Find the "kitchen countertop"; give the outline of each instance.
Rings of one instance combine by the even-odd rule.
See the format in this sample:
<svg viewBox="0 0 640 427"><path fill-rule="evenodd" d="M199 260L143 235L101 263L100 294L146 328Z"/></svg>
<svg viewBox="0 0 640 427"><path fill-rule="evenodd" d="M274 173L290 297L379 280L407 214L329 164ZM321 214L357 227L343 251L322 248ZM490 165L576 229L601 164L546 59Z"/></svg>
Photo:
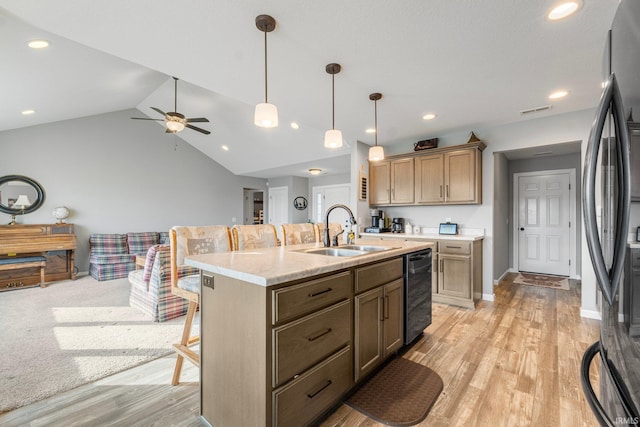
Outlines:
<svg viewBox="0 0 640 427"><path fill-rule="evenodd" d="M442 235L435 233L418 234L398 233L360 233L360 237L381 237L395 239L408 239L406 238L425 240L455 240L468 241L483 240L484 235L475 234L465 235Z"/></svg>
<svg viewBox="0 0 640 427"><path fill-rule="evenodd" d="M341 257L294 252L298 250L324 247L322 243L274 247L249 250L207 254L190 256L185 259L186 264L206 271L241 280L265 287L322 274L398 256L428 248L433 248L434 244L430 242L409 241L385 242L363 238L358 238L354 244L391 247L392 249L350 257Z"/></svg>

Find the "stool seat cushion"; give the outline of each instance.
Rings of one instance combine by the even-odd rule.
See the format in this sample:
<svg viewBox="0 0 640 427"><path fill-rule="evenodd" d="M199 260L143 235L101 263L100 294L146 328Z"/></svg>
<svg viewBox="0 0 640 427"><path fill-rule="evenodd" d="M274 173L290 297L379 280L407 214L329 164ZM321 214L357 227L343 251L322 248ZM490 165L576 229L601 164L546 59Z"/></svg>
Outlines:
<svg viewBox="0 0 640 427"><path fill-rule="evenodd" d="M184 277L178 279L177 286L182 289L195 293L200 294L200 274L191 275Z"/></svg>

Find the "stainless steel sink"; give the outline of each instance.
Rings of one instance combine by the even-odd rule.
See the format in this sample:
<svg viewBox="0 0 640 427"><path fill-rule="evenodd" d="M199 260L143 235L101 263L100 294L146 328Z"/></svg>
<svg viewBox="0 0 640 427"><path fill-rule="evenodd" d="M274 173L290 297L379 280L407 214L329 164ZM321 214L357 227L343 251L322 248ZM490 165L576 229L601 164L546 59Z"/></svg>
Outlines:
<svg viewBox="0 0 640 427"><path fill-rule="evenodd" d="M396 248L390 247L381 246L363 245L344 245L339 248L348 249L368 252L373 252L390 250Z"/></svg>
<svg viewBox="0 0 640 427"><path fill-rule="evenodd" d="M300 250L294 252L300 252L310 254L322 255L344 257L351 257L355 256L364 255L368 253L366 251L350 249L341 247L335 248L326 248L322 247L324 248L319 248Z"/></svg>

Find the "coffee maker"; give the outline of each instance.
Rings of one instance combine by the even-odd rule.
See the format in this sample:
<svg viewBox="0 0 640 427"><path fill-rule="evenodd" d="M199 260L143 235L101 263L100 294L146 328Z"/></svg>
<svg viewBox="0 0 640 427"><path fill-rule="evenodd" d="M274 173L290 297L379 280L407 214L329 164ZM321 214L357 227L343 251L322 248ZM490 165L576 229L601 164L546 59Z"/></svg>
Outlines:
<svg viewBox="0 0 640 427"><path fill-rule="evenodd" d="M403 233L404 231L404 218L393 218L392 220L391 229L393 233Z"/></svg>
<svg viewBox="0 0 640 427"><path fill-rule="evenodd" d="M372 226L365 228L365 232L376 233L390 232L391 228L385 226L385 218L384 211L375 209L370 210Z"/></svg>

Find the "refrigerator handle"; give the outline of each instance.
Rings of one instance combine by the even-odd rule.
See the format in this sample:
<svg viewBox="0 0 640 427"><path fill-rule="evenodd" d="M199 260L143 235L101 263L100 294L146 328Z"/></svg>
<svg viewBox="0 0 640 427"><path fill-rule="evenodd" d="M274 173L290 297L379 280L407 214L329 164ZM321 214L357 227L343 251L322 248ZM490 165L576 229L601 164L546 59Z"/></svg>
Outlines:
<svg viewBox="0 0 640 427"><path fill-rule="evenodd" d="M623 110L622 101L615 74L611 74L600 99L595 119L592 126L586 151L583 179L583 211L587 244L598 284L605 300L611 305L620 283L624 265L624 254L626 247L626 236L629 220L630 183L629 136ZM616 245L614 249L613 263L610 275L605 263L602 247L598 234L596 210L596 185L597 159L604 126L610 106L614 117L615 129L621 133L616 134L616 139L619 143L619 175L621 191L618 202L618 214L616 220Z"/></svg>
<svg viewBox="0 0 640 427"><path fill-rule="evenodd" d="M591 363L596 354L601 352L600 342L598 340L588 348L583 355L581 363L580 378L583 391L586 399L594 415L601 426L614 427L614 424L610 419L599 401L597 396L594 391L589 378L589 371Z"/></svg>

